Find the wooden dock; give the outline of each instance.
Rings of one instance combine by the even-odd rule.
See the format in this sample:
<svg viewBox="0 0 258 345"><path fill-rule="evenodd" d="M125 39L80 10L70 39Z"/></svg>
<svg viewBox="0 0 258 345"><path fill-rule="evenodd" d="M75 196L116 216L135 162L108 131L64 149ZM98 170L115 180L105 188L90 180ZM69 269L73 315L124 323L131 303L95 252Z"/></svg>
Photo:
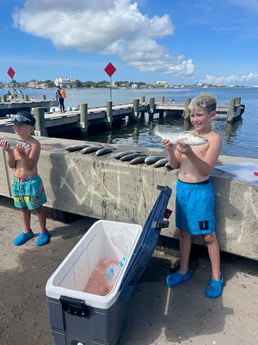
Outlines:
<svg viewBox="0 0 258 345"><path fill-rule="evenodd" d="M78 110L68 110L64 113L57 111L54 112L46 111L46 107L50 105L50 101L41 101L38 103L34 102L30 102L30 107L33 103L33 113L36 118L36 128L35 132L37 135L48 136L61 131L68 130L72 128L79 128L87 133L91 127L101 125L110 128L121 125L125 120L133 122L144 120L147 113L151 122L155 113L161 118L165 116L170 116L189 120L188 104L190 103L190 99L186 100L185 104L169 103L164 103L161 97L160 102L155 102L155 98L151 98L149 102L145 102L145 99L136 99L131 103L127 104L113 105L111 101L108 101L105 107L88 108L88 104L82 104ZM217 119L232 122L239 119L244 111L244 107L241 103L240 97L230 100L229 105L217 105ZM7 132L12 131L10 122L7 117L0 118L0 131ZM29 104L25 104L29 109Z"/></svg>
<svg viewBox="0 0 258 345"><path fill-rule="evenodd" d="M37 99L31 100L24 98L26 99L13 99L7 102L8 101L1 101L0 104L0 118L4 117L9 114L14 113L15 113L22 110L31 111L32 107L33 108L41 107L44 108L46 112L50 111L51 104L51 100L41 99Z"/></svg>

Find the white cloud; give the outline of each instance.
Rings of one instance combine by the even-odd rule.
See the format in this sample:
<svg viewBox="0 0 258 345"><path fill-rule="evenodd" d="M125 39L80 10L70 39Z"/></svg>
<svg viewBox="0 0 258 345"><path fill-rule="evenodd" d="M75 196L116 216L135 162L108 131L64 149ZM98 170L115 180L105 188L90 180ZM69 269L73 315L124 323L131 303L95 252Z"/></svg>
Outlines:
<svg viewBox="0 0 258 345"><path fill-rule="evenodd" d="M141 13L136 3L129 0L75 0L71 2L70 0L62 0L62 2L47 0L27 0L23 9L17 9L14 15L14 23L21 31L50 40L57 48L66 49L75 49L81 52L97 52L100 54L110 54L117 56L131 66L140 71L146 71L161 72L167 74L185 76L192 74L195 67L191 59L186 60L183 56L173 56L167 51L165 47L159 44L157 40L173 34L174 27L172 21L168 15L149 17Z"/></svg>
<svg viewBox="0 0 258 345"><path fill-rule="evenodd" d="M254 82L257 83L258 81L258 73L254 73L252 72L250 73L241 75L237 75L221 76L206 75L206 79L202 80L203 83L212 84L223 84L228 85L233 84L250 83Z"/></svg>

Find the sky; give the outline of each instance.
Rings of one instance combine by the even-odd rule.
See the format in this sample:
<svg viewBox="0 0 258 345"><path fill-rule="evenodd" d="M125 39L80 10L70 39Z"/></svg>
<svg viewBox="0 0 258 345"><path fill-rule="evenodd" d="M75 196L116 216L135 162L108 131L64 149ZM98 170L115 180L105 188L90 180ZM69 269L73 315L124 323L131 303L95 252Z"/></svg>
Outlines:
<svg viewBox="0 0 258 345"><path fill-rule="evenodd" d="M111 80L104 70L110 61L116 68L111 81L124 81L154 83L158 81L165 81L170 84L187 84L206 83L230 85L258 86L258 0L140 0L136 1L122 0L1 0L0 5L1 18L0 23L2 42L0 49L0 82L10 81L7 71L11 65L15 72L14 80L18 82L36 80L42 81L65 77L75 80L86 81L96 81Z"/></svg>

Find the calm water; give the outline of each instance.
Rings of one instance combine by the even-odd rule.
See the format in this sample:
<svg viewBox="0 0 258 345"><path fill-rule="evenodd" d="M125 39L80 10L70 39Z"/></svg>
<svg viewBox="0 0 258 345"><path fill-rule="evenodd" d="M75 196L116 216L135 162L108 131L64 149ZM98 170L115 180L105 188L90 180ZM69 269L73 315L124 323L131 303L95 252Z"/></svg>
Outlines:
<svg viewBox="0 0 258 345"><path fill-rule="evenodd" d="M233 124L229 124L224 121L214 121L214 130L222 136L223 140L223 145L222 154L226 155L258 158L258 88L211 88L207 89L148 89L112 90L111 96L113 104L131 103L135 99L144 96L147 102L153 96L157 102L162 96L168 102L174 99L176 103L183 103L187 97L193 98L196 95L202 92L210 93L217 97L218 104L228 104L231 98L241 97L241 103L245 105L245 110L242 121ZM152 129L157 123L165 127L172 129L182 129L183 121L166 118L162 119L154 118L153 122L149 122L148 116L146 114L145 122L129 125L125 124L123 128L110 130L103 133L92 136L88 136L85 140L96 141L112 144L119 144L135 146L163 148L159 138L152 135ZM87 103L89 108L100 106L105 106L107 101L110 100L110 89L85 89L81 90L73 89L66 89L67 97L65 101L65 106L77 106L83 103ZM42 98L42 95L46 95L47 99L51 99L55 97L55 90L41 90L25 89L23 93L35 98ZM5 93L4 90L0 90L0 94Z"/></svg>

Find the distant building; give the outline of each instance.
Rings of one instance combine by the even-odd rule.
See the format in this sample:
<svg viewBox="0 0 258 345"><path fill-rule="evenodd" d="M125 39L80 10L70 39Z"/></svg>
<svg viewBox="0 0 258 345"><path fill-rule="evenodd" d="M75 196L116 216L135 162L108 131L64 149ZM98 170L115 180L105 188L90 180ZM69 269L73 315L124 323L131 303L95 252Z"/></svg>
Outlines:
<svg viewBox="0 0 258 345"><path fill-rule="evenodd" d="M161 87L167 87L168 85L166 81L156 81L155 85L156 83L156 86Z"/></svg>
<svg viewBox="0 0 258 345"><path fill-rule="evenodd" d="M32 80L28 82L28 88L40 89L47 88L47 85L44 83L40 81L36 80Z"/></svg>
<svg viewBox="0 0 258 345"><path fill-rule="evenodd" d="M55 82L54 82L57 87L59 85L65 88L70 88L72 85L72 80L70 78L66 77L59 77L55 79Z"/></svg>

